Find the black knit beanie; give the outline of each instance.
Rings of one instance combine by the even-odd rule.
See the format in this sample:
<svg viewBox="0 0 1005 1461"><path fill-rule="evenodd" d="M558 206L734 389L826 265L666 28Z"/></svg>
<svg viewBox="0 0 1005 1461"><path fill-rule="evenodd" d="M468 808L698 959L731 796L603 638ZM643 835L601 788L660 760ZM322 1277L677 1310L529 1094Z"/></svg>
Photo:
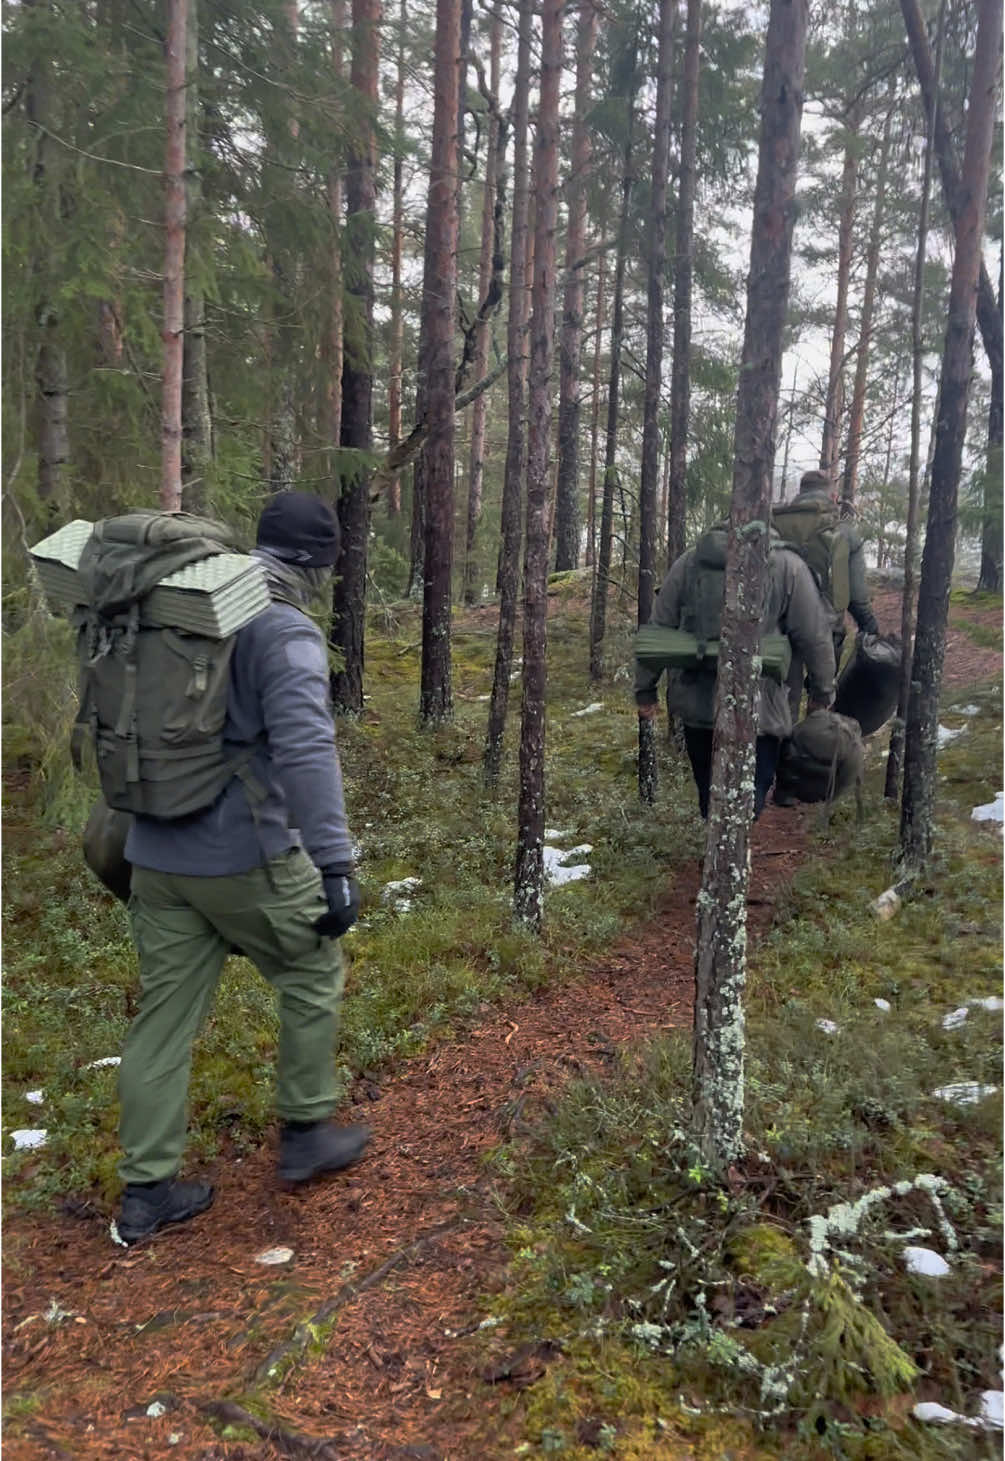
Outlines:
<svg viewBox="0 0 1005 1461"><path fill-rule="evenodd" d="M337 517L328 504L316 496L296 491L278 493L269 502L260 516L257 531L257 546L272 552L284 561L303 567L329 567L335 564L339 554L340 530Z"/></svg>

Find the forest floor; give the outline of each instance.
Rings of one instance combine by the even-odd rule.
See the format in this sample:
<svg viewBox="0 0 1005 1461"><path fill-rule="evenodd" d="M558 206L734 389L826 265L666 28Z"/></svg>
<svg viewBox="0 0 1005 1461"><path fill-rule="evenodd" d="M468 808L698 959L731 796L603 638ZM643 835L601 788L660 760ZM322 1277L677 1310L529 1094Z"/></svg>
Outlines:
<svg viewBox="0 0 1005 1461"><path fill-rule="evenodd" d="M546 1341L511 1347L504 1325L487 1338L484 1317L508 1284L511 1255L488 1154L546 1113L571 1075L602 1074L634 1043L691 1023L694 906L701 870L696 859L678 870L650 923L583 964L578 976L521 998L483 1005L483 1017L460 1037L434 1042L419 1055L355 1077L342 1117L371 1123L373 1143L359 1168L295 1193L278 1189L272 1146L216 1162L214 1207L195 1221L130 1250L112 1246L106 1207L86 1194L65 1198L57 1213L9 1211L4 1229L4 1388L8 1399L5 1449L10 1459L180 1457L192 1461L269 1461L276 1456L370 1461L471 1461L520 1454L520 1409L513 1396L533 1385L560 1353ZM811 811L769 808L754 830L749 916L755 938L768 928L806 847ZM961 687L1002 674L1001 649L979 643L955 615L946 654L947 685ZM890 591L875 599L882 627L898 629L899 597ZM968 622L1000 631L1000 607L968 612ZM263 1252L292 1249L285 1263L266 1265ZM682 1441L676 1456L699 1454Z"/></svg>

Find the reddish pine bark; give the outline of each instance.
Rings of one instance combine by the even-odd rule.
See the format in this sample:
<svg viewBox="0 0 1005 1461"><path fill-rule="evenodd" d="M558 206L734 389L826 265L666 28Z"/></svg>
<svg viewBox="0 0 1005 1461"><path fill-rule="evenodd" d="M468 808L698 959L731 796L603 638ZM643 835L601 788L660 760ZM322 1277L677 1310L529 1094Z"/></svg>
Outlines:
<svg viewBox="0 0 1005 1461"><path fill-rule="evenodd" d="M683 89L680 152L678 169L676 247L674 269L674 331L671 382L671 412L667 522L667 562L669 567L684 550L686 507L686 458L690 405L691 308L694 246L693 228L701 25L701 0L687 0L686 34L682 85Z"/></svg>
<svg viewBox="0 0 1005 1461"><path fill-rule="evenodd" d="M401 0L398 25L398 41L395 95L395 144L393 180L391 263L392 277L391 285L388 399L389 448L393 449L400 440L402 419L403 334L403 307L401 274L404 218L403 201L403 167L404 111L406 0ZM387 512L389 517L397 517L401 507L400 475L396 473L389 480L387 490Z"/></svg>
<svg viewBox="0 0 1005 1461"><path fill-rule="evenodd" d="M166 59L164 196L165 202L165 236L162 339L164 344L160 505L164 511L178 511L181 506L182 391L184 335L184 270L186 207L185 170L186 152L186 40L187 0L168 0Z"/></svg>

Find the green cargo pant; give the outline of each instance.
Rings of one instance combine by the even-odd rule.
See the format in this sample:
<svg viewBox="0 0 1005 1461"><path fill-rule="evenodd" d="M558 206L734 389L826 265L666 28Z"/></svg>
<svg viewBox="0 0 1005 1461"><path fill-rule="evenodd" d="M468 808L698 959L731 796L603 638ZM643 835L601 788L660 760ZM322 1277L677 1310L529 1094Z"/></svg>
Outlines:
<svg viewBox="0 0 1005 1461"><path fill-rule="evenodd" d="M283 1120L322 1120L334 1110L338 1096L334 1058L343 983L342 958L337 941L317 935L312 925L326 907L320 874L303 850L295 847L265 867L231 876L195 877L134 868L129 911L140 966L140 1007L127 1036L119 1073L120 1139L125 1154L118 1171L125 1182L149 1182L173 1176L179 1169L185 1141L187 1097L193 1044L210 1006L230 945L237 945L256 965L278 995L280 1028L277 1073L277 1111Z"/></svg>

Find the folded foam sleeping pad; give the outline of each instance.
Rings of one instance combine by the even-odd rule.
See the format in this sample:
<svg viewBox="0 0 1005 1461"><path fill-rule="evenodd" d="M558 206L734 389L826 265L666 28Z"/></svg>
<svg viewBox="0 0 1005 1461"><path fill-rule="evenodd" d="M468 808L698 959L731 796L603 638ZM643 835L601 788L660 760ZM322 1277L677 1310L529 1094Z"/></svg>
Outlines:
<svg viewBox="0 0 1005 1461"><path fill-rule="evenodd" d="M713 670L718 667L719 641L714 638L701 643L696 636L688 631L650 624L641 627L636 634L634 642L634 657L648 669L658 673L666 669L693 669L705 664ZM761 639L760 650L763 674L783 683L787 677L791 661L791 648L787 636L780 634L768 634Z"/></svg>

